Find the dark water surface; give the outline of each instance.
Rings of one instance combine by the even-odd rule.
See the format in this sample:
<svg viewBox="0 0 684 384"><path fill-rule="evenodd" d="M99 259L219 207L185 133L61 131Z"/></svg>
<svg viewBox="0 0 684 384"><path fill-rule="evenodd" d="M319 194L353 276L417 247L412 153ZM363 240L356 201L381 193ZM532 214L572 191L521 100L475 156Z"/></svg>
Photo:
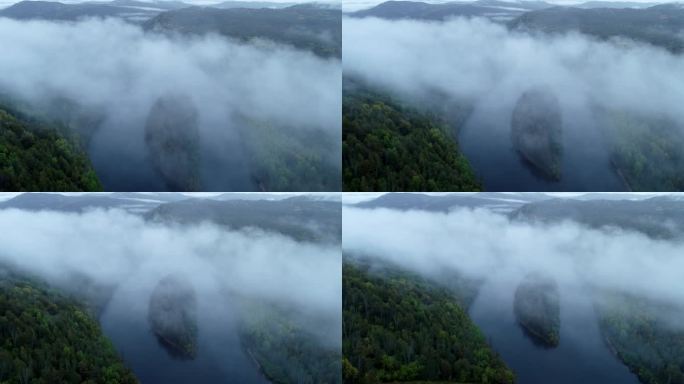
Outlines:
<svg viewBox="0 0 684 384"><path fill-rule="evenodd" d="M222 307L198 296L198 355L193 361L175 359L158 343L147 322L147 307L149 300L149 290L142 294L134 288L120 288L114 295L100 319L104 333L112 340L116 349L143 384L206 383L230 383L267 384L268 382L259 372L256 365L242 350L238 336L235 331L236 320L227 305Z"/></svg>
<svg viewBox="0 0 684 384"><path fill-rule="evenodd" d="M472 319L481 329L494 349L499 353L505 362L515 373L518 384L609 384L639 384L637 379L609 350L603 341L590 297L582 288L560 286L560 307L561 325L559 346L553 349L546 349L536 345L526 336L514 320L513 307L514 283L490 280L483 285L479 294L469 311Z"/></svg>
<svg viewBox="0 0 684 384"><path fill-rule="evenodd" d="M471 164L477 176L483 181L485 189L491 191L571 191L575 192L588 191L623 191L627 188L611 166L604 139L594 121L581 106L565 106L562 114L563 122L563 150L560 181L552 181L537 176L529 165L525 164L512 146L510 120L514 106L512 102L486 101L479 104L465 124L459 135L459 144L462 151Z"/></svg>

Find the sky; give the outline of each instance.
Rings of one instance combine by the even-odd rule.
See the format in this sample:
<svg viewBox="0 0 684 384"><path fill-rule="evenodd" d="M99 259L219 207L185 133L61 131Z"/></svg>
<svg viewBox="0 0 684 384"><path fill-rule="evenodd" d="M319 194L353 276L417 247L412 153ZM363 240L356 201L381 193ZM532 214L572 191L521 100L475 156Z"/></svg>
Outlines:
<svg viewBox="0 0 684 384"><path fill-rule="evenodd" d="M371 7L386 1L387 0L343 0L343 8L345 12L351 12ZM585 2L585 0L545 0L545 2L562 5L570 5ZM417 1L432 3L441 3L450 2L454 0L414 0ZM631 2L646 3L661 3L664 1L642 0L626 0ZM512 3L519 2L515 0L507 0ZM620 0L605 0L608 1L622 1Z"/></svg>
<svg viewBox="0 0 684 384"><path fill-rule="evenodd" d="M221 3L227 0L183 0L184 3L201 6L202 5L208 5ZM263 1L281 3L285 3L306 2L302 0L255 0L258 1ZM8 6L18 2L19 1L13 0L0 0L0 8ZM50 1L57 1L63 3L80 3L90 1L88 0L47 0ZM140 0L147 2L152 2L152 0ZM161 1L175 1L173 0L158 0ZM98 1L108 1L106 0L95 0Z"/></svg>

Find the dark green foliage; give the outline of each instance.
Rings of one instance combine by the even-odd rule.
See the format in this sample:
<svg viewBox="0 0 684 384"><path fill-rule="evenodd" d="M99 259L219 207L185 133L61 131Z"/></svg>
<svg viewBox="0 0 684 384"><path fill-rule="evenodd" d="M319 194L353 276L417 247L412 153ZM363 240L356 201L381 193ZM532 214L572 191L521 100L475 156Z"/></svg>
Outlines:
<svg viewBox="0 0 684 384"><path fill-rule="evenodd" d="M682 308L673 308L668 305L656 303L649 299L615 293L604 293L597 302L596 306L602 333L609 347L639 378L642 383L649 384L684 384L684 332L681 328L681 320L675 325L676 319L682 319Z"/></svg>
<svg viewBox="0 0 684 384"><path fill-rule="evenodd" d="M316 336L308 332L305 324L288 311L283 309L272 303L267 304L261 303L250 303L242 329L241 338L244 348L270 381L277 384L341 384L341 354L338 346L323 346Z"/></svg>
<svg viewBox="0 0 684 384"><path fill-rule="evenodd" d="M29 119L6 106L0 105L0 190L11 191L99 191L102 187L86 155L75 142L64 137L59 130L52 126L42 122Z"/></svg>
<svg viewBox="0 0 684 384"><path fill-rule="evenodd" d="M357 266L345 261L343 265L343 373L345 383L364 383L436 381L491 383L514 383L514 375L490 348L482 334L448 290L440 288L415 278L389 276L385 278L371 276L366 267Z"/></svg>
<svg viewBox="0 0 684 384"><path fill-rule="evenodd" d="M15 280L5 277L0 277L0 383L22 383L41 384L64 383L105 383L110 384L138 382L129 369L125 367L117 355L110 341L103 335L97 322L82 308L73 301L30 282Z"/></svg>
<svg viewBox="0 0 684 384"><path fill-rule="evenodd" d="M682 127L677 125L674 121L667 119L648 118L627 112L609 111L600 114L601 123L610 141L612 162L618 172L633 191L684 191L684 135L682 135Z"/></svg>
<svg viewBox="0 0 684 384"><path fill-rule="evenodd" d="M515 293L514 308L514 312L518 323L523 329L527 335L531 337L534 342L546 347L555 347L559 345L560 331L560 307L558 286L555 280L536 275L530 275L523 280L519 285Z"/></svg>
<svg viewBox="0 0 684 384"><path fill-rule="evenodd" d="M448 128L436 118L402 106L379 94L363 90L345 90L343 105L343 179L345 191L479 191L481 187L467 161L460 153L456 142L448 132Z"/></svg>

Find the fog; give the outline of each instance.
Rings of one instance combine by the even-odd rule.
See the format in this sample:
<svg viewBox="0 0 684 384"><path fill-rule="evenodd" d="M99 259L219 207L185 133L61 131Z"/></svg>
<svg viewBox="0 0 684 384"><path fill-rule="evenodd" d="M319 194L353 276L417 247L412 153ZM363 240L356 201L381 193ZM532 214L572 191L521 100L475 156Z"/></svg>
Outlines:
<svg viewBox="0 0 684 384"><path fill-rule="evenodd" d="M638 295L681 308L684 304L684 283L680 277L684 266L684 243L654 240L639 233L614 229L596 230L581 226L571 221L546 225L510 220L505 216L485 210L456 209L448 213L378 209L369 210L345 206L343 210L343 250L346 255L368 257L372 260L391 263L431 278L444 275L444 271L456 270L471 278L500 281L512 293L520 280L531 273L541 273L556 279L561 287L579 293L583 287L612 290Z"/></svg>
<svg viewBox="0 0 684 384"><path fill-rule="evenodd" d="M345 18L343 34L344 46L344 72L360 76L377 84L408 94L415 94L438 91L455 98L473 98L485 103L513 103L521 93L532 86L543 86L553 88L564 107L595 105L667 116L684 122L684 112L679 106L684 93L684 80L680 75L684 69L684 57L670 54L664 50L623 40L618 43L599 42L574 33L552 37L509 32L505 27L482 19L457 19L446 22L390 21L368 18L361 19Z"/></svg>
<svg viewBox="0 0 684 384"><path fill-rule="evenodd" d="M257 146L265 139L281 144L284 151L293 150L287 146L305 137L320 142L320 147L306 145L320 154L324 168L340 171L341 65L339 58L323 59L311 53L264 41L245 44L214 35L203 37L166 36L144 32L141 28L115 19L101 20L94 19L73 23L58 23L39 21L23 22L0 18L0 93L29 103L32 108L51 118L57 113L79 131L84 138L97 173L107 190L164 190L169 188L152 164L145 142L145 130L153 105L164 98L173 100L165 107L180 114L170 120L196 121L199 140L199 172L201 190L256 190L250 170L254 165L246 147ZM183 108L175 108L174 100L183 104ZM167 159L171 167L175 166L174 159Z"/></svg>
<svg viewBox="0 0 684 384"><path fill-rule="evenodd" d="M623 133L626 120L643 129L642 119L668 133L684 127L684 111L680 106L684 93L684 56L672 54L664 49L632 41L624 38L602 41L575 33L548 35L509 31L505 26L481 18L467 19L462 18L439 22L346 17L343 30L344 76L357 79L419 107L424 106L444 114L458 135L460 148L488 190L509 191L557 190L562 191L614 191L628 189L624 181L616 173L609 157L616 141L612 129ZM560 166L561 181L551 181L538 177L520 161L511 141L511 118L517 102L526 91L543 89L557 98L562 127L562 160Z"/></svg>
<svg viewBox="0 0 684 384"><path fill-rule="evenodd" d="M196 291L201 306L206 303L202 318L215 318L217 313L230 312L234 318L244 303L275 303L309 322L310 330L323 344L339 347L341 339L341 258L339 246L298 242L282 235L255 230L231 231L209 224L186 226L145 222L141 217L116 210L94 210L79 214L48 211L30 212L11 209L0 211L0 265L7 265L41 279L65 291L86 292L89 288L82 281L89 281L100 287L113 287L117 307L146 314L149 295L161 278L171 274L187 279Z"/></svg>

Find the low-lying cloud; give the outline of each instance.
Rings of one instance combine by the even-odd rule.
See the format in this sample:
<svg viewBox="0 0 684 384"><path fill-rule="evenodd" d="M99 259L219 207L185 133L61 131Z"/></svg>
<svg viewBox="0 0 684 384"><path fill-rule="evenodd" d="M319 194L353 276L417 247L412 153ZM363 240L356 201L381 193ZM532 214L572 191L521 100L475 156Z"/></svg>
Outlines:
<svg viewBox="0 0 684 384"><path fill-rule="evenodd" d="M371 210L345 207L343 215L343 251L351 255L360 255L385 262L389 262L429 277L443 276L444 270L457 270L469 277L480 279L493 278L516 282L530 273L540 273L551 276L566 285L581 285L624 292L651 298L680 306L684 305L684 283L680 276L684 266L684 246L681 242L656 240L639 233L617 229L596 230L585 227L571 221L547 225L511 220L506 216L485 210L456 209L448 213L378 209Z"/></svg>
<svg viewBox="0 0 684 384"><path fill-rule="evenodd" d="M231 301L231 297L254 302L276 303L306 318L317 319L315 323L323 329L312 330L313 334L324 335L324 342L339 345L341 324L341 254L339 246L299 242L284 236L259 230L231 231L209 224L183 226L175 224L150 223L137 216L117 210L95 210L79 214L47 211L31 212L11 209L0 211L0 263L37 276L58 287L80 290L86 287L73 287L74 282L82 281L82 277L101 286L111 286L130 295L131 287L136 287L133 297L147 297L160 279L171 274L186 278L194 287L200 300L215 302L216 309L240 302Z"/></svg>
<svg viewBox="0 0 684 384"><path fill-rule="evenodd" d="M391 21L372 18L345 18L343 33L344 48L343 56L345 73L358 76L379 85L410 95L436 91L455 98L477 99L484 102L511 103L526 89L536 86L548 87L555 90L563 105L595 105L660 115L684 121L684 113L679 106L684 94L684 80L680 75L684 69L684 57L672 54L663 49L633 42L625 39L603 42L575 33L555 35L532 34L510 31L505 26L482 19L455 19L444 22L431 22L407 20Z"/></svg>
<svg viewBox="0 0 684 384"><path fill-rule="evenodd" d="M0 93L27 101L48 113L55 112L55 100L65 100L78 106L72 110L86 117L80 128L89 140L89 153L107 189L144 190L162 190L167 188L153 171L145 145L145 125L154 104L163 97L178 97L196 110L201 152L202 189L222 190L253 189L242 141L254 126L268 125L289 140L299 135L321 137L333 148L338 148L341 116L341 62L335 58L325 59L308 52L264 41L243 43L215 35L190 37L170 36L145 32L139 27L114 19L93 19L70 23L38 21L18 21L0 18ZM325 165L339 168L339 160L323 142L320 149Z"/></svg>

